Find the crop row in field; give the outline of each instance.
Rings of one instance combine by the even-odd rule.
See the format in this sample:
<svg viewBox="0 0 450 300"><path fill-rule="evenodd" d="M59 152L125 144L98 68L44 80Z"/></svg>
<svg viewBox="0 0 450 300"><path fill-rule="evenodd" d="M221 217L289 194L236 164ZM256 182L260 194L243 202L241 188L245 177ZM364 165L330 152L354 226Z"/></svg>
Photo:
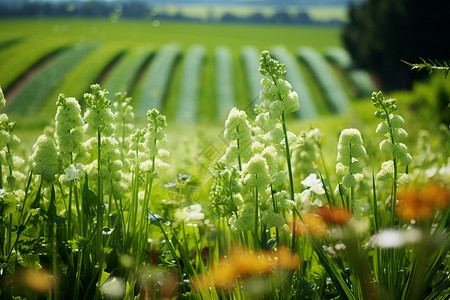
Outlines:
<svg viewBox="0 0 450 300"><path fill-rule="evenodd" d="M104 88L105 88L112 94L125 91L131 92L133 88L133 84L136 80L139 73L143 67L147 66L147 62L149 62L154 53L151 49L138 49L127 52L125 56L117 64L111 71L103 83Z"/></svg>
<svg viewBox="0 0 450 300"><path fill-rule="evenodd" d="M11 114L17 113L24 114L29 114L37 111L41 107L43 106L48 99L48 95L62 84L65 74L82 60L83 57L93 50L97 46L94 44L88 44L79 48L73 47L61 53L48 64L19 91L16 97L8 102L6 109Z"/></svg>
<svg viewBox="0 0 450 300"><path fill-rule="evenodd" d="M58 43L51 43L43 50L36 51L33 59L28 58L27 67L35 73L28 82L23 82L16 97L9 97L9 89L4 82L21 82L17 74L27 75L26 71L9 76L3 70L7 63L0 60L0 74L8 79L0 81L6 93L9 104L7 109L9 113L39 111L42 116L54 113L54 103L59 92L81 99L83 94L92 82L98 82L110 91L111 97L118 91L127 91L132 95L138 118L144 117L144 111L150 108L156 108L166 112L169 118L173 118L180 123L195 123L201 118L208 121L223 120L231 107L236 105L242 109L259 100L260 82L262 77L258 71L260 49L256 45L242 46L238 48L226 45L210 47L204 43L193 44L189 47L170 42L157 47L151 44L139 44L127 45L116 40L69 43L64 39ZM348 107L351 98L361 94L361 87L357 86L357 80L371 80L368 76L348 67L349 63L341 64L334 57L347 53L341 48L332 50L340 55L326 53L326 57L335 65L338 73L330 71L330 66L322 54L312 48L293 54L292 48L276 46L269 48L276 58L288 65L287 78L299 94L301 107L297 117L304 119L327 113L340 113ZM24 49L15 54L14 61L26 60L30 46L26 39L12 42L10 38L1 43L0 57L12 53L12 49ZM348 96L348 91L354 90L360 92ZM337 81L336 74L347 79ZM343 88L343 84L353 86ZM85 48L81 45L92 45ZM27 109L21 109L25 104Z"/></svg>
<svg viewBox="0 0 450 300"><path fill-rule="evenodd" d="M182 52L180 45L168 44L160 48L152 59L153 49L127 51L117 44L92 49L93 45L82 49L91 49L90 54L77 48L59 55L27 84L23 88L7 108L10 113L17 112L25 103L29 109L37 110L41 107L50 110L53 101L45 99L57 99L56 90L68 95L81 96L91 82L99 81L113 94L118 91L130 90L137 83L136 91L132 91L138 111L145 111L153 106L164 111L167 91L176 84L173 80L175 67ZM340 113L347 109L350 101L341 84L333 74L330 67L321 54L310 48L302 48L298 54L304 63L305 67L286 49L280 46L271 48L275 57L288 65L287 78L299 94L302 108L296 117L307 118L315 117L328 108L324 108L324 104L315 100L306 80L303 68L306 67L311 71L327 102L331 112ZM175 118L180 123L195 123L197 119L200 94L200 87L205 59L205 46L196 45L187 50L182 61L181 75L178 84L178 94ZM234 103L234 86L231 51L225 45L217 49L215 66L216 86L215 98L217 110L217 116L224 117L225 113ZM247 103L258 100L261 76L255 67L259 60L258 50L251 46L244 46L240 54L242 66L246 78L249 98ZM348 77L353 82L356 78Z"/></svg>
<svg viewBox="0 0 450 300"><path fill-rule="evenodd" d="M195 124L198 112L198 103L203 64L205 55L205 48L201 45L194 45L188 50L185 56L182 72L182 78L180 86L177 110L176 121L185 124Z"/></svg>
<svg viewBox="0 0 450 300"><path fill-rule="evenodd" d="M353 66L351 58L348 52L343 49L339 47L330 47L324 54L327 59L334 64L343 72L347 73L349 75L347 77L351 84L356 90L357 95L363 97L368 97L375 89L374 85L370 76L365 70L360 69Z"/></svg>
<svg viewBox="0 0 450 300"><path fill-rule="evenodd" d="M230 110L235 106L235 93L233 83L233 73L232 56L231 52L228 48L224 46L220 46L215 49L215 65L216 87L216 91L217 107L216 114L221 118L225 118Z"/></svg>
<svg viewBox="0 0 450 300"><path fill-rule="evenodd" d="M0 81L4 89L9 89L20 78L24 76L31 68L35 67L46 58L51 57L68 47L69 45L64 42L54 40L45 41L40 47L33 47L28 43L15 41L15 42L6 41L0 49L5 49L1 52L0 65L0 69L6 71L0 73Z"/></svg>
<svg viewBox="0 0 450 300"><path fill-rule="evenodd" d="M135 94L137 106L139 111L142 110L146 111L150 106L161 110L163 105L163 101L166 95L172 75L172 72L180 53L180 46L173 44L167 44L160 49L149 66L144 72L141 85Z"/></svg>
<svg viewBox="0 0 450 300"><path fill-rule="evenodd" d="M344 112L348 109L350 102L348 95L344 91L342 86L334 75L330 67L322 56L315 50L309 47L303 47L299 49L298 55L310 69L318 84L321 88L331 111L338 113Z"/></svg>
<svg viewBox="0 0 450 300"><path fill-rule="evenodd" d="M241 53L242 62L244 71L246 76L247 82L250 98L253 101L260 101L259 94L261 89L260 82L263 77L258 71L259 65L259 52L255 47L251 46L246 46L242 48Z"/></svg>

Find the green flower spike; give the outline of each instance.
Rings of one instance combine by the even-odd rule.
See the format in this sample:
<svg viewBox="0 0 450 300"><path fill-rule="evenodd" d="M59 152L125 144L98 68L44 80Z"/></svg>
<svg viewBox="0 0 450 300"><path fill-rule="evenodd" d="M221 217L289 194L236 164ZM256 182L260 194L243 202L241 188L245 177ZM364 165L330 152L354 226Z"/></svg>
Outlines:
<svg viewBox="0 0 450 300"><path fill-rule="evenodd" d="M355 186L357 182L361 181L363 178L363 174L364 164L359 159L364 158L366 154L365 148L362 146L363 142L359 130L355 129L344 129L341 133L338 145L338 150L336 172L339 175L344 175L342 185L346 188L351 188Z"/></svg>
<svg viewBox="0 0 450 300"><path fill-rule="evenodd" d="M86 103L87 103L88 107L84 115L84 119L86 123L84 127L84 131L89 135L94 135L101 131L103 136L109 136L113 134L115 130L115 128L113 124L114 120L114 115L109 107L111 103L107 98L108 92L107 90L102 90L98 84L92 84L91 87L92 93L88 93L84 94L84 98Z"/></svg>
<svg viewBox="0 0 450 300"><path fill-rule="evenodd" d="M62 172L61 166L59 162L59 155L53 138L48 135L43 134L39 137L37 141L33 147L33 153L30 159L32 165L33 173L41 176L44 183L49 184L53 183L56 175Z"/></svg>
<svg viewBox="0 0 450 300"><path fill-rule="evenodd" d="M405 122L401 116L392 113L397 109L397 99L385 99L381 92L375 93L372 94L372 102L376 108L382 108L375 112L375 117L383 121L377 125L376 133L383 135L386 138L380 142L380 151L384 153L392 154L393 160L383 163L381 171L377 175L377 179L381 181L392 179L398 184L406 183L408 175L397 172L397 166L407 166L412 163L412 157L408 152L407 146L402 143L408 136L407 132L401 127Z"/></svg>
<svg viewBox="0 0 450 300"><path fill-rule="evenodd" d="M284 79L286 75L285 65L280 63L272 58L270 56L268 51L262 51L260 59L260 65L259 72L266 77L262 79L261 83L263 86L260 96L264 101L263 105L266 111L270 112L273 117L281 117L285 113L294 112L299 109L298 93L291 91L292 87L289 82Z"/></svg>
<svg viewBox="0 0 450 300"><path fill-rule="evenodd" d="M55 118L55 137L64 167L66 167L73 163L73 155L82 156L85 152L85 148L83 145L83 130L84 122L81 116L81 108L78 102L75 98L67 98L62 94L60 94L56 102L58 109Z"/></svg>

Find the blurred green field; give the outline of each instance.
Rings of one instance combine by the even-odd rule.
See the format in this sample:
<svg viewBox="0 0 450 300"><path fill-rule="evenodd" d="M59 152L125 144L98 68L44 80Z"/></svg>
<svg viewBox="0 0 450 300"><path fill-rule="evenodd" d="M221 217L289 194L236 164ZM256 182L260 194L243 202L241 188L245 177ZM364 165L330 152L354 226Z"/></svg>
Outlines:
<svg viewBox="0 0 450 300"><path fill-rule="evenodd" d="M7 101L21 98L27 98L23 103L29 103L31 88L40 89L38 83L46 82L46 93L41 92L43 98L35 101L41 103L37 109L33 108L33 119L25 118L30 127L42 127L49 124L49 116L53 116L56 111L55 101L59 93L76 98L82 103L82 94L89 90L89 84L97 82L102 84L114 77L114 83L121 88L119 67L131 73L122 75L129 86L128 91L134 99L146 83L142 81L142 76L151 65L156 54L164 45L175 44L181 49L172 72L162 109L170 121L176 117L180 94L180 85L185 54L192 45L201 45L206 49L202 69L198 105L197 122L205 124L223 122L217 115L217 89L215 85L215 51L217 47L224 46L229 49L231 55L235 104L242 109L247 108L256 95L250 94L246 81L248 76L244 70L241 53L243 47L250 46L259 52L277 46L281 46L294 55L300 47L308 46L323 54L329 47L342 47L339 27L315 27L258 25L169 22L152 23L147 21L129 20L120 20L116 23L106 19L42 19L18 19L0 20L0 27L6 29L0 32L0 84L4 90ZM37 80L27 93L17 96L25 86L32 81L28 77L38 76L42 68L58 55L84 48L87 44L92 46L79 55L76 65L54 66L50 77ZM296 57L299 66L304 71L314 99L320 103L324 93L309 76L309 68ZM343 86L351 100L356 100L357 94L351 94L350 86ZM129 68L123 68L126 59L137 65ZM322 106L320 110L322 114L333 113ZM336 72L337 77L346 76L345 72ZM20 102L14 110L9 112L20 111ZM18 114L15 118L20 118L22 114ZM136 112L142 115L146 112ZM49 79L53 85L49 86Z"/></svg>

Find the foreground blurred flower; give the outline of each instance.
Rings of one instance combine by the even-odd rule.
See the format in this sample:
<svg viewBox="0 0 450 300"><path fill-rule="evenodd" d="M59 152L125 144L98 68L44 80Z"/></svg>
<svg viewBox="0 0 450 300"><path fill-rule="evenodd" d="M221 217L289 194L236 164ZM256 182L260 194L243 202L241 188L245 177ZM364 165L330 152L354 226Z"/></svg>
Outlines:
<svg viewBox="0 0 450 300"><path fill-rule="evenodd" d="M289 249L284 248L280 248L275 252L264 251L258 252L253 252L247 249L235 248L231 251L229 256L224 258L208 273L195 277L193 283L194 289L198 292L207 289L213 284L217 289L228 290L233 286L237 278L257 274L270 272L276 270L295 270L299 265L300 260L296 254L292 254Z"/></svg>
<svg viewBox="0 0 450 300"><path fill-rule="evenodd" d="M450 190L445 186L441 186L436 183L430 183L421 188L413 187L405 188L398 193L398 201L396 211L399 216L406 221L417 220L415 221L426 220L432 217L437 209L446 209L450 204Z"/></svg>
<svg viewBox="0 0 450 300"><path fill-rule="evenodd" d="M421 237L421 233L417 230L413 230L403 231L392 229L387 229L380 232L373 236L371 240L374 245L380 248L398 248L403 246L409 243L417 243Z"/></svg>
<svg viewBox="0 0 450 300"><path fill-rule="evenodd" d="M101 288L103 295L113 299L122 299L125 294L126 288L125 282L120 278L118 277L110 277L102 284Z"/></svg>
<svg viewBox="0 0 450 300"><path fill-rule="evenodd" d="M341 225L345 225L352 217L351 213L346 209L334 206L330 207L327 207L323 206L318 208L315 211L316 214L322 217L325 222L329 224Z"/></svg>
<svg viewBox="0 0 450 300"><path fill-rule="evenodd" d="M308 234L310 234L315 237L323 237L326 235L327 225L322 217L317 214L303 213L302 216L302 220L300 220L291 224L291 229L293 234L301 236Z"/></svg>
<svg viewBox="0 0 450 300"><path fill-rule="evenodd" d="M21 280L24 286L36 292L41 293L46 293L51 291L54 282L53 277L51 273L45 270L41 269L27 269L23 271Z"/></svg>

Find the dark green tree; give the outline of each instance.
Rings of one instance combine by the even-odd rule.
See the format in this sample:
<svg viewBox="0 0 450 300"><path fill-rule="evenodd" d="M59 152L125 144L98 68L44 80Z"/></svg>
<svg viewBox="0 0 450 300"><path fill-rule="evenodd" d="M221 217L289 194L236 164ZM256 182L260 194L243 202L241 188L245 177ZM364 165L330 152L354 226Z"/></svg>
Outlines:
<svg viewBox="0 0 450 300"><path fill-rule="evenodd" d="M351 4L349 11L349 22L344 26L343 35L343 41L358 66L369 70L379 77L381 83L385 89L411 88L412 80L416 78L422 78L426 76L426 72L412 72L411 67L400 61L419 62L421 57L441 61L447 61L450 57L450 40L448 36L448 31L450 27L450 0L368 0L361 4Z"/></svg>

